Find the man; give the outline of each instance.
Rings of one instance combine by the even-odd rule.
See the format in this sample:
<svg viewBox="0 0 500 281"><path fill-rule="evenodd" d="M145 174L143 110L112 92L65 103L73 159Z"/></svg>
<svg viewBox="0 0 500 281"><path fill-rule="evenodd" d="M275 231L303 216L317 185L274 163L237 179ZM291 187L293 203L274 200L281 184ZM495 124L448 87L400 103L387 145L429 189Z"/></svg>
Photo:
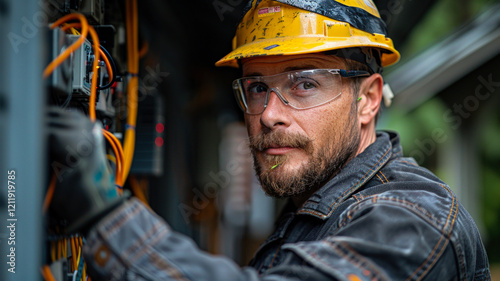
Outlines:
<svg viewBox="0 0 500 281"><path fill-rule="evenodd" d="M372 1L259 1L253 0L238 28L233 52L218 62L219 66L240 66L244 77L234 81L233 88L238 101L244 112L257 174L267 195L290 199L274 231L258 250L249 267L240 268L227 258L211 256L201 251L187 238L172 231L167 224L136 200L116 199L106 188L78 187L80 197L88 198L91 207L73 208L67 189L57 188L52 205L52 210L88 233L85 254L93 280L421 280L490 280L487 256L475 224L447 185L410 158L403 158L398 135L391 132L375 132L375 125L384 91L381 69L399 60L399 55L385 35L385 27ZM52 142L53 149L68 142L60 138ZM65 160L55 152L57 161ZM57 125L51 134L57 137Z"/></svg>

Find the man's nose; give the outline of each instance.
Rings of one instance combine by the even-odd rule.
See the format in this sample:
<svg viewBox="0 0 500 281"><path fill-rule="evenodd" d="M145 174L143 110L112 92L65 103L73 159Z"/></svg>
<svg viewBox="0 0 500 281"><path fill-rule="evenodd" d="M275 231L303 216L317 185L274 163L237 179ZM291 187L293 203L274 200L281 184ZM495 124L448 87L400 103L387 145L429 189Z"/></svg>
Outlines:
<svg viewBox="0 0 500 281"><path fill-rule="evenodd" d="M278 93L275 89L271 89L269 95L267 105L264 110L261 116L261 123L265 126L271 129L277 128L281 126L289 126L290 124L289 107L285 101L280 97Z"/></svg>

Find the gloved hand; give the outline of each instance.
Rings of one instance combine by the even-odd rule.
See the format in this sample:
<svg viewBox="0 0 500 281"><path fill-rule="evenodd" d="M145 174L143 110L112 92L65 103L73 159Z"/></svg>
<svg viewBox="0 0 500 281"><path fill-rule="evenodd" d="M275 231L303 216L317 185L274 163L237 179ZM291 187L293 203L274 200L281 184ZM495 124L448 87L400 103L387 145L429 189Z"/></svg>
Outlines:
<svg viewBox="0 0 500 281"><path fill-rule="evenodd" d="M100 124L91 122L84 114L55 107L49 109L48 120L48 136L51 171L56 175L56 184L55 189L49 210L53 217L60 220L67 220L66 232L71 233L76 231L85 232L96 222L124 202L128 196L118 196L114 182L114 177L106 159L104 148L104 140Z"/></svg>

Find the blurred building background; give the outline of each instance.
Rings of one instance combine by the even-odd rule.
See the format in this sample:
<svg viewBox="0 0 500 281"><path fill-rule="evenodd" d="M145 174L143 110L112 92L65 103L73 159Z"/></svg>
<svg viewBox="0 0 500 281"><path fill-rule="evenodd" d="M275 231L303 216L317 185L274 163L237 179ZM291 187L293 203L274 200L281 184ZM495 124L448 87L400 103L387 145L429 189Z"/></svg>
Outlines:
<svg viewBox="0 0 500 281"><path fill-rule="evenodd" d="M228 255L241 265L247 263L260 243L272 229L274 221L283 202L268 198L263 194L253 173L242 116L232 95L231 81L239 76L238 70L215 68L214 63L230 51L232 39L246 0L201 0L181 1L141 0L139 4L139 32L141 40L149 45L149 51L141 61L139 115L146 124L148 112L155 108L161 112L161 120L154 120L161 128L163 139L156 154L162 159L140 165L134 162L137 181L148 184L148 195L152 208L169 222L173 228L192 237L200 247L213 253ZM384 75L396 95L390 108L384 108L378 128L400 131L405 155L414 157L419 163L433 171L452 187L478 224L489 254L493 273L498 275L500 257L500 87L500 0L374 0L388 26L389 35L402 55L402 60L396 65L385 70ZM27 168L26 173L35 176L25 185L34 188L19 196L35 201L43 196L46 183L41 125L43 91L38 88L42 83L36 70L26 71L27 64L40 68L47 63L39 49L40 44L27 49L31 56L9 58L0 69L0 125L5 135L0 138L1 167L3 172L13 166ZM15 22L7 17L12 1L0 0L0 35L8 34ZM38 1L16 1L23 9L14 10L18 19L39 9ZM7 40L0 44L0 51L4 52L11 47ZM14 84L25 80L32 81L30 85ZM151 165L152 169L140 170L144 165ZM15 144L15 139L23 139L23 144Z"/></svg>

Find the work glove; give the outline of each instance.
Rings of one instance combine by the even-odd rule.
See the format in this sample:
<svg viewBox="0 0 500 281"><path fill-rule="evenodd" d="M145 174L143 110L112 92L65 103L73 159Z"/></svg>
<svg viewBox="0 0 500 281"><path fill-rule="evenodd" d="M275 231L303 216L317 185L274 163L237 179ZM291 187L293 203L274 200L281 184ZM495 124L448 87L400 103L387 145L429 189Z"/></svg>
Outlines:
<svg viewBox="0 0 500 281"><path fill-rule="evenodd" d="M67 224L66 233L80 232L85 233L92 225L123 203L128 196L119 196L114 183L114 177L106 159L105 148L101 126L97 123L91 122L88 117L79 112L54 107L49 109L48 118L48 136L50 167L56 178L56 184L49 210L52 217L59 221Z"/></svg>

